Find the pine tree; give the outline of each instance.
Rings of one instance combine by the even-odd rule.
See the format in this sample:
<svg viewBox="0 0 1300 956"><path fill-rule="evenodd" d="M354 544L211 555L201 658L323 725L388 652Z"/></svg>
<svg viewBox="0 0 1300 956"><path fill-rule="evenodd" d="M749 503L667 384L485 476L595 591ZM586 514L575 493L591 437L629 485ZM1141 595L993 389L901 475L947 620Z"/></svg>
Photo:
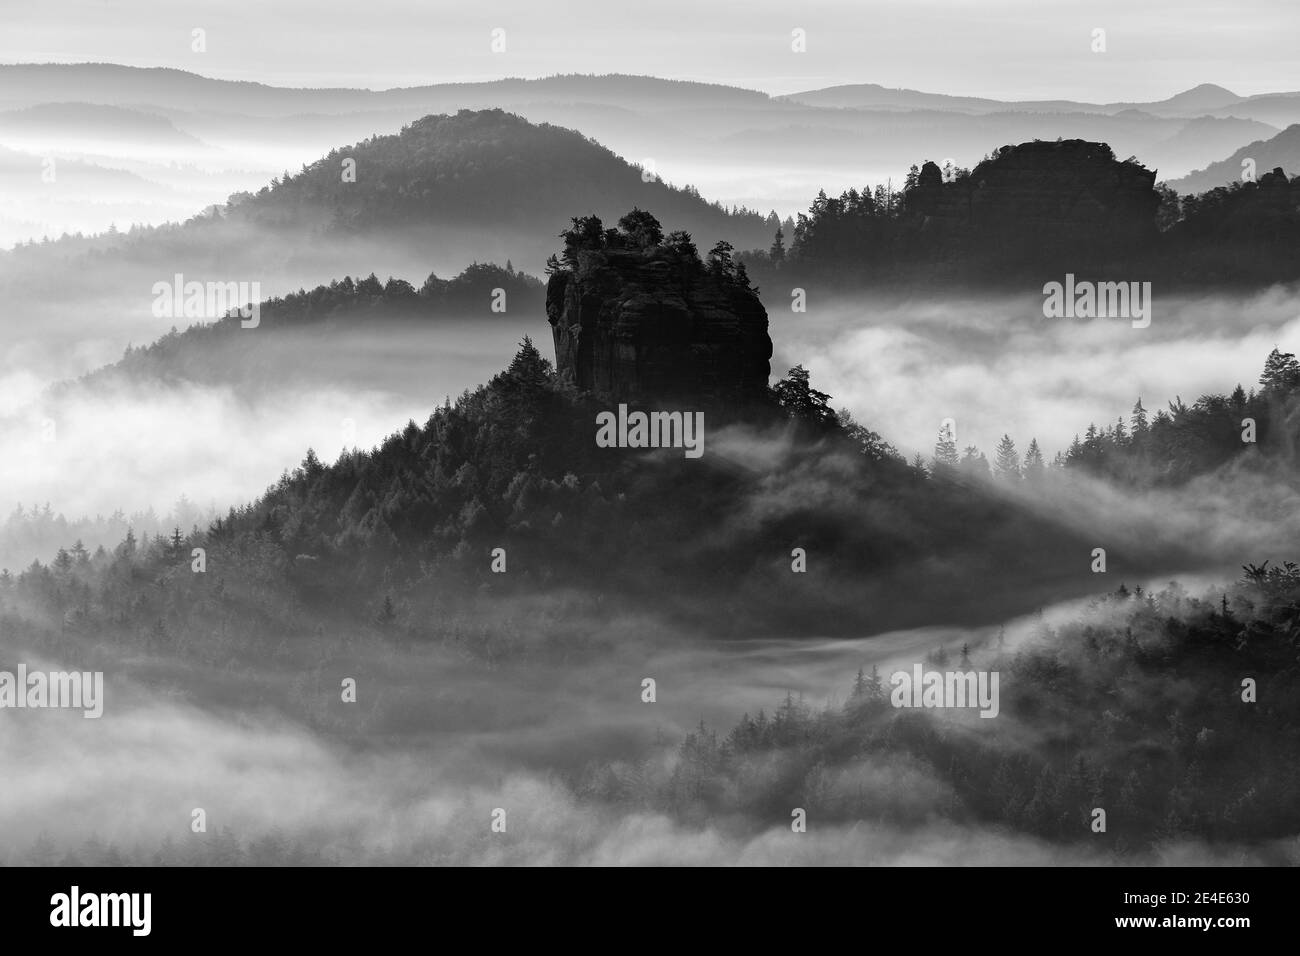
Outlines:
<svg viewBox="0 0 1300 956"><path fill-rule="evenodd" d="M828 427L837 423L837 417L828 404L830 396L811 387L809 372L800 364L789 370L788 377L771 387L771 393L781 407L793 418L818 426Z"/></svg>
<svg viewBox="0 0 1300 956"><path fill-rule="evenodd" d="M708 254L708 268L715 275L727 280L734 280L736 276L736 266L733 258L734 246L725 240L719 240Z"/></svg>
<svg viewBox="0 0 1300 956"><path fill-rule="evenodd" d="M634 207L632 211L623 216L618 222L618 227L636 247L643 249L654 248L663 242L663 231L660 223L650 212Z"/></svg>
<svg viewBox="0 0 1300 956"><path fill-rule="evenodd" d="M1090 423L1084 436L1083 447L1086 459L1090 462L1095 462L1101 458L1101 440L1102 434L1094 423Z"/></svg>
<svg viewBox="0 0 1300 956"><path fill-rule="evenodd" d="M999 478L1006 480L1017 480L1022 477L1017 450L1009 435L1004 434L996 449L995 458L995 472Z"/></svg>
<svg viewBox="0 0 1300 956"><path fill-rule="evenodd" d="M1265 391L1290 391L1300 384L1300 364L1293 353L1282 353L1275 347L1267 358L1259 383Z"/></svg>
<svg viewBox="0 0 1300 956"><path fill-rule="evenodd" d="M550 362L543 357L532 341L530 336L526 335L520 344L518 350L504 374L506 379L523 387L526 392L535 391L547 385L551 379L553 372Z"/></svg>
<svg viewBox="0 0 1300 956"><path fill-rule="evenodd" d="M1085 456L1085 447L1081 442L1079 436L1076 434L1063 459L1064 463L1074 465L1082 462Z"/></svg>
<svg viewBox="0 0 1300 956"><path fill-rule="evenodd" d="M774 240L769 253L774 264L780 264L785 260L784 234L779 224L775 233Z"/></svg>
<svg viewBox="0 0 1300 956"><path fill-rule="evenodd" d="M309 479L314 479L320 476L325 470L325 466L319 459L313 448L309 447L302 463L300 467L304 475Z"/></svg>
<svg viewBox="0 0 1300 956"><path fill-rule="evenodd" d="M1146 411L1139 397L1132 411L1130 422L1132 443L1138 445L1144 443L1149 434L1150 428Z"/></svg>
<svg viewBox="0 0 1300 956"><path fill-rule="evenodd" d="M938 472L944 469L954 469L959 465L959 460L954 431L946 422L941 427L938 441L935 446L933 461L933 472Z"/></svg>
<svg viewBox="0 0 1300 956"><path fill-rule="evenodd" d="M1041 480L1045 472L1044 460L1035 437L1030 443L1025 455L1023 467L1023 476L1027 481L1036 482Z"/></svg>

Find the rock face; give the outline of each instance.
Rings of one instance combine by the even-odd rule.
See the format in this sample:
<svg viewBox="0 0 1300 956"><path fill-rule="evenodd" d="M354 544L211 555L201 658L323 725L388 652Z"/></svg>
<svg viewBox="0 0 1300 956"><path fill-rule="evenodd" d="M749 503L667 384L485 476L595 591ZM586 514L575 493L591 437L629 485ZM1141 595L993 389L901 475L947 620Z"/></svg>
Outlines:
<svg viewBox="0 0 1300 956"><path fill-rule="evenodd" d="M1135 163L1116 161L1109 145L1078 140L1034 142L1000 148L993 157L980 163L968 176L945 183L938 165L925 163L916 188L907 194L907 214L920 219L925 230L1026 246L1044 242L1066 244L1104 240L1121 243L1148 240L1156 235L1155 214L1161 198L1153 189L1156 173Z"/></svg>
<svg viewBox="0 0 1300 956"><path fill-rule="evenodd" d="M546 310L553 331L557 372L580 388L615 401L662 406L685 403L741 410L766 396L772 351L767 314L757 296L732 274L708 268L692 256L686 259L662 245L640 250L620 249L581 251L574 266L554 273L548 282Z"/></svg>
<svg viewBox="0 0 1300 956"><path fill-rule="evenodd" d="M1297 214L1300 210L1300 177L1292 181L1280 166L1270 172L1260 175L1256 183L1243 185L1232 193L1223 207L1223 213L1214 224L1214 237L1221 242L1277 243L1293 249L1300 229Z"/></svg>

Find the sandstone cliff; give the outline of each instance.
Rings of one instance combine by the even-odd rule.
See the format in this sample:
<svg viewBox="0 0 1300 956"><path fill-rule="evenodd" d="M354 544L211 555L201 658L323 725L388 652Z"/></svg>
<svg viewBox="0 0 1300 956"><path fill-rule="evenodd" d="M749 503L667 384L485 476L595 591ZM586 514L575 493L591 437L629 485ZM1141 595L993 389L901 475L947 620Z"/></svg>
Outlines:
<svg viewBox="0 0 1300 956"><path fill-rule="evenodd" d="M1160 198L1153 188L1157 173L1133 162L1118 162L1107 144L1073 140L1054 142L1032 142L1003 147L965 176L946 183L937 164L925 163L915 188L906 195L909 218L919 219L925 231L1019 244L1052 243L1070 244L1099 239L1126 244L1155 238L1155 214Z"/></svg>
<svg viewBox="0 0 1300 956"><path fill-rule="evenodd" d="M546 309L553 331L557 371L577 386L612 400L651 405L688 402L739 411L765 399L772 351L767 314L741 269L731 264L729 248L719 247L704 264L684 233L674 233L664 241L651 217L648 232L628 233L626 216L617 230L601 230L599 222L582 221L583 237L569 236L564 267L555 269L548 283Z"/></svg>

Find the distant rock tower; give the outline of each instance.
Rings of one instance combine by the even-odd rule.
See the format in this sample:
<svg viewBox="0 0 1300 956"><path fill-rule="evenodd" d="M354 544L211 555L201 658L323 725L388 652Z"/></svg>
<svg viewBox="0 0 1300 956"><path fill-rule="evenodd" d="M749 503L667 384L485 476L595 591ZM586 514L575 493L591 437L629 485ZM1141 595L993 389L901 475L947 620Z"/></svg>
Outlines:
<svg viewBox="0 0 1300 956"><path fill-rule="evenodd" d="M553 331L557 372L579 388L613 400L652 405L687 402L739 410L766 399L772 349L766 311L740 271L726 257L702 263L684 233L647 240L600 229L596 219L585 244L570 243L565 252L566 265L550 277L545 308Z"/></svg>
<svg viewBox="0 0 1300 956"><path fill-rule="evenodd" d="M1152 240L1157 233L1155 218L1161 196L1153 189L1157 173L1133 162L1117 161L1109 145L1081 140L1036 141L1003 147L955 182L945 183L938 165L928 161L920 171L916 188L907 194L907 213L938 232L966 231L983 243L994 242L1033 247L1057 239L1070 243L1105 241L1110 243Z"/></svg>

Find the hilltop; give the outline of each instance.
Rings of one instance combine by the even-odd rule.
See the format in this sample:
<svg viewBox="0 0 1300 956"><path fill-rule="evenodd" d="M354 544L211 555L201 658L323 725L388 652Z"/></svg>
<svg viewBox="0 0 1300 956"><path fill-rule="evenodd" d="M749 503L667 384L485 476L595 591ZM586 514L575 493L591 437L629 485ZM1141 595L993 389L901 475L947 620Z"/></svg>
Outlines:
<svg viewBox="0 0 1300 956"><path fill-rule="evenodd" d="M234 196L226 208L233 217L281 228L290 223L322 224L328 229L352 232L410 226L490 225L539 236L574 207L610 218L636 200L655 205L691 231L713 241L730 236L745 242L767 237L767 219L755 213L734 215L701 199L695 191L673 188L649 176L577 131L531 122L499 109L426 116L392 135L380 136L336 150L299 172L272 183L253 196ZM355 182L342 176L346 160L355 162Z"/></svg>
<svg viewBox="0 0 1300 956"><path fill-rule="evenodd" d="M759 284L795 287L814 280L837 286L893 284L931 288L938 284L1028 291L1067 273L1108 280L1137 275L1162 282L1162 288L1203 286L1211 282L1244 288L1300 279L1300 266L1289 252L1300 233L1299 179L1290 180L1281 169L1261 173L1259 180L1185 197L1156 182L1157 174L1132 157L1119 161L1108 144L1080 140L1036 141L996 148L971 170L929 161L912 168L901 190L853 188L834 198L822 192L780 245L745 252L742 259Z"/></svg>

